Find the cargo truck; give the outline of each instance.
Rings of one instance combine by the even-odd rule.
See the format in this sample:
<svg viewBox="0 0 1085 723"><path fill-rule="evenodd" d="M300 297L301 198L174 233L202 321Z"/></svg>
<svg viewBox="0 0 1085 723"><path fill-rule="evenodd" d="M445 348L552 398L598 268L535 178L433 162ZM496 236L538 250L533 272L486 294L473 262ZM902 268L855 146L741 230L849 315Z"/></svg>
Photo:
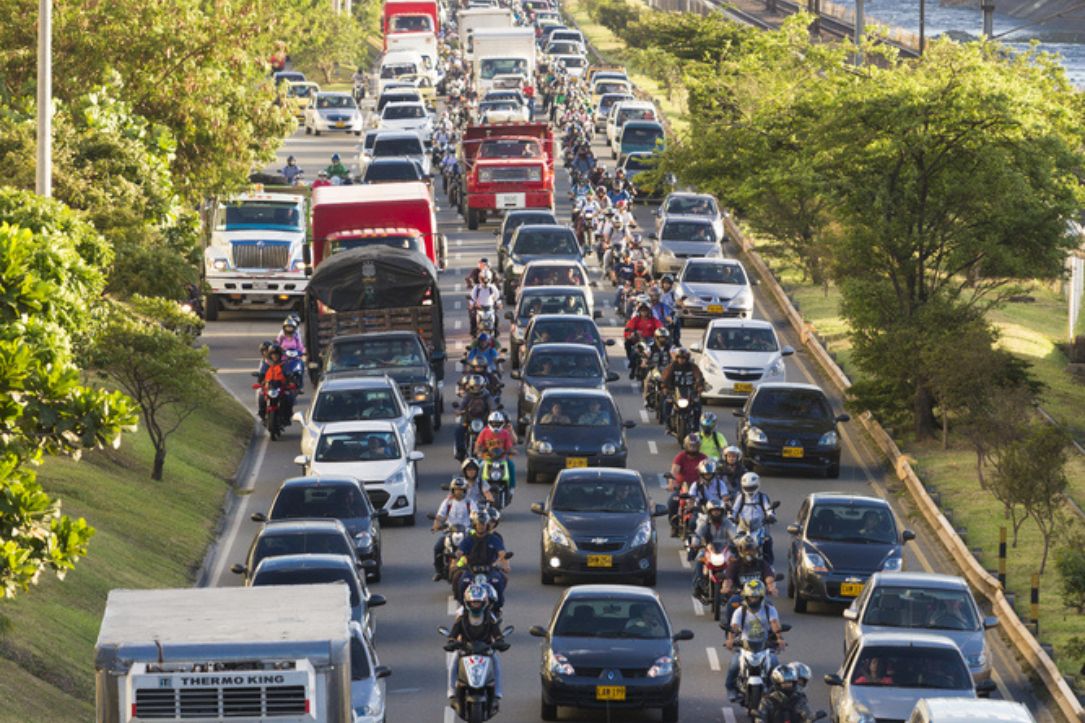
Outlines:
<svg viewBox="0 0 1085 723"><path fill-rule="evenodd" d="M510 87L508 83L495 82L513 80L516 87L534 77L536 66L536 46L534 32L528 28L477 28L467 40L475 87L480 96L497 86Z"/></svg>
<svg viewBox="0 0 1085 723"><path fill-rule="evenodd" d="M386 0L383 7L383 23L384 50L389 50L389 36L405 33L430 33L436 37L440 31L440 14L437 0Z"/></svg>
<svg viewBox="0 0 1085 723"><path fill-rule="evenodd" d="M465 50L464 58L471 61L471 55L467 51L470 36L478 29L488 28L509 29L515 26L511 10L507 8L488 7L486 8L471 8L459 11L457 18L460 47Z"/></svg>
<svg viewBox="0 0 1085 723"><path fill-rule="evenodd" d="M554 204L553 139L552 131L546 123L506 123L467 126L460 147L464 170L462 191L458 195L459 209L471 230L477 229L479 224L509 209L539 208L552 209ZM499 151L507 147L521 152L505 154ZM541 155L535 155L541 149Z"/></svg>

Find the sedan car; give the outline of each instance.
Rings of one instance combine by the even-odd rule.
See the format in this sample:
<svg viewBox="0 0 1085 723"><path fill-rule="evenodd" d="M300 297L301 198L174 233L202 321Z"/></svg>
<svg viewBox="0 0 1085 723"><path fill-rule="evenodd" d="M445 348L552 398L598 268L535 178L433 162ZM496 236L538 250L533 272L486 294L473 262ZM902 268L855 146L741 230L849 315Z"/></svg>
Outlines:
<svg viewBox="0 0 1085 723"><path fill-rule="evenodd" d="M372 641L362 626L352 621L349 626L351 638L351 703L353 710L353 723L386 723L386 691L384 679L391 675L391 671L387 666L381 665Z"/></svg>
<svg viewBox="0 0 1085 723"><path fill-rule="evenodd" d="M336 477L347 476L362 480L369 498L376 509L386 511L391 518L400 519L407 527L415 524L417 464L425 456L421 452L408 450L396 426L389 421L350 421L325 424L312 455L300 455L294 460L310 474L319 477L325 475Z"/></svg>
<svg viewBox="0 0 1085 723"><path fill-rule="evenodd" d="M561 225L523 224L515 229L501 273L504 283L504 294L506 303L514 303L521 276L527 264L536 259L561 259L582 262L582 253L574 231L570 227Z"/></svg>
<svg viewBox="0 0 1085 723"><path fill-rule="evenodd" d="M953 642L944 636L910 632L906 633L873 633L862 638L847 655L838 673L825 676L825 683L830 686L830 701L833 721L840 723L866 723L876 721L890 723L905 723L919 699L931 697L975 700L977 690L988 694L995 685L989 680L975 686L962 655Z"/></svg>
<svg viewBox="0 0 1085 723"><path fill-rule="evenodd" d="M678 313L685 325L704 323L716 318L732 318L751 319L753 315L753 302L752 283L740 261L734 259L712 258L689 258L679 275L676 291Z"/></svg>
<svg viewBox="0 0 1085 723"><path fill-rule="evenodd" d="M351 93L322 91L318 93L311 99L305 110L304 117L304 125L305 133L319 136L322 132L341 131L361 135L363 128L363 118Z"/></svg>
<svg viewBox="0 0 1085 723"><path fill-rule="evenodd" d="M554 213L548 210L536 209L514 209L506 212L503 218L499 229L494 231L494 235L498 238L497 257L496 269L503 269L513 235L518 227L525 224L554 226L559 225Z"/></svg>
<svg viewBox="0 0 1085 723"><path fill-rule="evenodd" d="M607 382L617 381L619 377L616 372L608 372L595 347L583 344L544 343L533 346L527 354L522 370L513 370L510 374L511 378L521 381L518 399L516 420L518 436L524 435L543 390L554 387L597 389L605 389Z"/></svg>
<svg viewBox="0 0 1085 723"><path fill-rule="evenodd" d="M378 130L372 142L370 149L359 154L358 160L360 172L364 174L367 166L372 160L380 158L407 158L419 164L424 175L428 175L431 171L431 155L426 152L422 139L417 132L403 131Z"/></svg>
<svg viewBox="0 0 1085 723"><path fill-rule="evenodd" d="M546 501L533 504L530 510L543 516L541 546L541 582L545 585L553 584L557 577L635 578L648 588L656 585L656 554L657 536L651 517L666 515L666 506L651 503L640 474L634 470L595 468L591 469L567 469L560 472Z"/></svg>
<svg viewBox="0 0 1085 723"><path fill-rule="evenodd" d="M291 81L287 80L283 95L286 107L291 110L296 118L304 118L305 111L310 101L320 90L319 85L313 82L305 81Z"/></svg>
<svg viewBox="0 0 1085 723"><path fill-rule="evenodd" d="M561 469L583 467L625 467L628 450L623 430L635 427L633 420L622 421L617 407L608 391L564 388L550 388L542 392L526 438L527 450L527 482L548 482L553 480Z"/></svg>
<svg viewBox="0 0 1085 723"><path fill-rule="evenodd" d="M544 286L524 289L518 296L515 309L505 312L505 318L511 321L509 352L515 358L522 357L520 348L523 343L526 326L535 314L582 315L591 320L593 315L583 288L571 286Z"/></svg>
<svg viewBox="0 0 1085 723"><path fill-rule="evenodd" d="M242 576L246 584L261 561L265 558L286 555L313 554L331 554L348 556L354 560L357 568L361 570L375 566L375 562L358 560L354 545L345 527L338 519L317 520L281 520L265 524L253 538L244 562L233 565L230 571Z"/></svg>
<svg viewBox="0 0 1085 723"><path fill-rule="evenodd" d="M361 560L372 560L376 562L376 568L367 568L367 576L370 580L379 581L381 574L381 540L379 519L387 515L383 510L374 510L363 486L357 479L350 478L334 479L328 478L300 477L285 480L277 492L268 514L255 513L250 517L253 521L263 523L285 520L310 519L337 519L343 524L354 543L357 558Z"/></svg>
<svg viewBox="0 0 1085 723"><path fill-rule="evenodd" d="M540 671L542 687L541 718L546 721L557 720L558 706L612 710L621 709L661 708L663 722L678 722L681 672L677 642L691 640L694 634L688 630L674 631L659 596L649 588L620 585L579 585L567 589L561 597L547 626L533 626L529 633L543 639Z"/></svg>
<svg viewBox="0 0 1085 723"><path fill-rule="evenodd" d="M576 53L572 54L559 54L551 56L552 62L562 67L567 75L572 78L579 78L584 74L589 64L587 58L581 53Z"/></svg>
<svg viewBox="0 0 1085 723"><path fill-rule="evenodd" d="M973 678L978 681L988 679L991 674L990 653L986 645L985 631L998 625L998 617L982 615L967 583L961 577L929 573L898 573L886 574L878 572L872 576L859 597L844 611L845 625L845 652L863 636L876 632L930 631L953 640L964 656Z"/></svg>
<svg viewBox="0 0 1085 723"><path fill-rule="evenodd" d="M650 233L649 237L652 242L653 266L653 273L658 275L680 272L689 258L722 258L722 253L712 223L703 217L691 216L670 216L665 220L658 233Z"/></svg>
<svg viewBox="0 0 1085 723"><path fill-rule="evenodd" d="M405 157L385 157L370 160L360 178L360 184L373 184L415 182L430 183L431 179L424 173L418 160Z"/></svg>
<svg viewBox="0 0 1085 723"><path fill-rule="evenodd" d="M394 102L387 104L381 112L379 126L382 129L406 131L413 131L419 134L423 141L428 142L433 130L433 119L422 102Z"/></svg>
<svg viewBox="0 0 1085 723"><path fill-rule="evenodd" d="M409 451L416 447L414 419L421 414L421 408L409 405L405 402L397 385L387 376L328 377L318 386L308 409L304 412L295 412L293 420L301 425L301 454L312 456L324 427L328 423L351 421L385 420L393 423L399 430L405 446Z"/></svg>
<svg viewBox="0 0 1085 723"><path fill-rule="evenodd" d="M710 220L717 238L724 239L726 235L723 215L716 199L713 195L688 192L674 192L667 195L656 212L657 218L657 231L661 227L665 219L669 216L700 216Z"/></svg>
<svg viewBox="0 0 1085 723"><path fill-rule="evenodd" d="M793 598L795 612L804 613L810 600L849 603L861 594L868 578L878 571L899 572L903 565L903 543L915 538L915 533L907 529L900 531L888 502L879 498L828 492L811 494L802 502L796 521L786 528L792 537L788 553L789 575L787 579L787 594Z"/></svg>
<svg viewBox="0 0 1085 723"><path fill-rule="evenodd" d="M536 259L527 264L521 276L520 288L542 286L572 285L582 287L589 301L589 307L594 309L594 295L592 290L595 284L590 278L586 268L582 262L569 259Z"/></svg>
<svg viewBox="0 0 1085 723"><path fill-rule="evenodd" d="M605 133L606 127L606 122L611 108L618 103L625 101L631 101L636 100L634 96L628 93L618 92L620 93L606 93L601 96L599 100L593 122L594 130L598 133Z"/></svg>
<svg viewBox="0 0 1085 723"><path fill-rule="evenodd" d="M617 344L614 339L603 339L594 320L585 316L571 316L563 314L537 314L530 317L523 331L523 337L511 359L513 369L520 368L524 356L534 344L555 342L592 345L597 351L606 366L609 359L605 348Z"/></svg>
<svg viewBox="0 0 1085 723"><path fill-rule="evenodd" d="M703 397L728 400L745 400L761 383L786 381L786 368L784 358L793 354L795 350L789 346L781 347L772 323L762 320L718 319L709 322L701 341L689 346L707 383Z"/></svg>
<svg viewBox="0 0 1085 723"><path fill-rule="evenodd" d="M830 478L840 477L840 448L839 423L850 421L848 414L834 415L830 401L821 389L814 385L791 383L766 383L757 387L742 409L734 413L740 420L736 434L737 443L742 449L745 459L759 468L777 468L820 473Z"/></svg>

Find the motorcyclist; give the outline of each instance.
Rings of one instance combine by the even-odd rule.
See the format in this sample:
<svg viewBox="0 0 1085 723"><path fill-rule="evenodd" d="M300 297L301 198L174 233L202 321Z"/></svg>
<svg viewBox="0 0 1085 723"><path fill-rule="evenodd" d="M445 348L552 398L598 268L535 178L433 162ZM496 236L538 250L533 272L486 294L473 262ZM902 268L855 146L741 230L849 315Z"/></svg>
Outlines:
<svg viewBox="0 0 1085 723"><path fill-rule="evenodd" d="M720 625L727 630L725 646L730 652L734 650L736 639L767 637L775 638L776 649L781 650L786 648L777 611L773 605L766 600L766 585L758 580L751 580L744 585L742 591L742 605L734 610L729 621ZM731 702L737 701L740 697L736 687L740 656L736 654L732 656L726 679L726 687ZM775 652L770 652L768 670L774 670L779 665Z"/></svg>
<svg viewBox="0 0 1085 723"><path fill-rule="evenodd" d="M303 171L297 164L294 155L288 156L286 165L281 169L280 173L286 180L288 185L292 185L298 177L302 175Z"/></svg>
<svg viewBox="0 0 1085 723"><path fill-rule="evenodd" d="M668 329L673 326L675 309L674 306L668 304L663 301L662 292L660 286L653 286L647 290L653 315L656 318Z"/></svg>
<svg viewBox="0 0 1085 723"><path fill-rule="evenodd" d="M472 501L477 507L481 507L492 502L492 495L486 482L481 479L481 464L475 457L468 457L461 462L461 474L467 486L466 498Z"/></svg>
<svg viewBox="0 0 1085 723"><path fill-rule="evenodd" d="M468 309L470 317L470 328L472 336L476 334L478 330L476 310L493 307L495 312L493 333L497 333L498 329L497 312L502 308L502 301L501 292L493 281L493 272L487 268L481 270L479 274L478 283L472 287L468 299Z"/></svg>
<svg viewBox="0 0 1085 723"><path fill-rule="evenodd" d="M692 433L684 440L683 449L675 457L672 462L668 484L668 490L671 494L668 503L668 511L671 524L671 537L677 537L679 533L679 495L687 491L689 487L697 480L699 467L706 458L699 450L700 444L700 438L698 434Z"/></svg>
<svg viewBox="0 0 1085 723"><path fill-rule="evenodd" d="M266 340L261 343L259 348L260 358L260 364L256 373L257 383L262 386L267 370L270 365L269 356L270 349L276 343L272 340ZM266 399L263 393L257 394L258 408L258 414L261 420L265 418Z"/></svg>
<svg viewBox="0 0 1085 723"><path fill-rule="evenodd" d="M702 437L702 446L701 451L717 462L721 461L728 443L726 437L717 430L718 418L714 412L703 412L700 419L700 430Z"/></svg>
<svg viewBox="0 0 1085 723"><path fill-rule="evenodd" d="M495 607L498 612L504 607L504 592L510 570L509 563L505 558L505 548L501 536L492 530L490 516L486 510L479 509L471 514L472 528L461 542L453 582L458 598L462 601L463 592L467 585L472 582L471 567L486 566L490 567L489 584L493 586L496 593Z"/></svg>
<svg viewBox="0 0 1085 723"><path fill-rule="evenodd" d="M752 531L759 527L764 528L763 554L770 565L774 563L773 543L767 529L768 525L776 521L776 516L770 499L764 492L760 491L760 479L758 474L754 472L747 472L742 476L740 484L741 493L735 496L732 506L731 513L732 520L738 525Z"/></svg>
<svg viewBox="0 0 1085 723"><path fill-rule="evenodd" d="M723 585L721 591L726 595L731 595L733 591L739 589L748 582L752 580L762 580L771 595L777 595L775 579L775 573L771 565L764 560L756 541L749 535L740 535L734 541L736 552L728 564Z"/></svg>
<svg viewBox="0 0 1085 723"><path fill-rule="evenodd" d="M480 283L480 278L483 271L488 270L492 271L489 264L488 258L483 257L479 259L476 266L469 273L465 280L465 284L468 289L472 289L476 285Z"/></svg>
<svg viewBox="0 0 1085 723"><path fill-rule="evenodd" d="M718 466L712 458L707 458L698 466L698 479L690 486L688 494L693 498L696 505L703 506L709 500L714 499L721 502L721 506L727 500L729 491L725 481L717 476ZM704 445L702 440L701 451L704 455Z"/></svg>
<svg viewBox="0 0 1085 723"><path fill-rule="evenodd" d="M677 296L673 276L666 274L661 277L659 282L661 292L660 301L673 310L677 310ZM673 322L670 330L674 337L675 343L679 343L681 328L681 317L676 313L672 314Z"/></svg>
<svg viewBox="0 0 1085 723"><path fill-rule="evenodd" d="M508 484L510 495L515 486L515 468L511 458L516 452L517 439L515 433L503 412L498 410L491 413L487 420L487 426L477 437L474 451L477 456L485 460L494 461L503 461L507 463L509 480Z"/></svg>
<svg viewBox="0 0 1085 723"><path fill-rule="evenodd" d="M586 178L596 166L596 161L587 145L580 146L574 159L571 165L571 172L579 174Z"/></svg>
<svg viewBox="0 0 1085 723"><path fill-rule="evenodd" d="M630 367L629 378L633 379L635 375L635 367L634 362L636 358L634 351L636 344L643 341L647 342L662 325L651 316L650 307L645 303L640 303L637 307L635 314L627 323L624 330L625 348Z"/></svg>
<svg viewBox="0 0 1085 723"><path fill-rule="evenodd" d="M482 361L489 373L496 373L498 365L499 353L494 344L493 337L489 334L484 332L477 337L475 341L467 351L466 357L466 361L469 365L473 365L477 361Z"/></svg>
<svg viewBox="0 0 1085 723"><path fill-rule="evenodd" d="M280 414L284 420L290 420L293 412L293 395L288 392L288 387L290 383L285 374L283 367L282 349L276 344L272 343L267 352L267 367L260 381L263 392L261 396L265 398L272 385L279 384L281 392L280 398L281 410Z"/></svg>
<svg viewBox="0 0 1085 723"><path fill-rule="evenodd" d="M503 637L499 619L494 610L494 602L489 589L482 585L471 585L464 593L463 608L449 632L448 641L445 647L446 651L452 652L460 649L460 644L479 642L490 645L495 651L502 652L508 650L509 644ZM493 668L495 709L503 694L501 668L498 655L491 656ZM459 667L459 655L450 668L448 696L450 700L454 699Z"/></svg>
<svg viewBox="0 0 1085 723"><path fill-rule="evenodd" d="M704 582L706 578L704 567L705 549L714 542L729 544L734 529L724 514L724 507L722 502L715 498L710 498L705 502L704 507L705 514L698 524L694 534L694 539L690 551L694 558L692 588L695 596L703 593Z"/></svg>
<svg viewBox="0 0 1085 723"><path fill-rule="evenodd" d="M470 525L470 515L478 506L467 497L468 485L466 480L461 477L456 477L450 483L448 496L442 501L436 513L432 528L434 532L441 530L445 524L452 525L461 525L466 530ZM434 558L434 581L439 581L449 573L444 567L445 536L438 536L433 548Z"/></svg>
<svg viewBox="0 0 1085 723"><path fill-rule="evenodd" d="M331 157L331 164L326 169L328 176L333 179L337 178L344 182L350 180L350 172L347 166L342 163L339 153L334 153Z"/></svg>
<svg viewBox="0 0 1085 723"><path fill-rule="evenodd" d="M674 403L672 397L676 389L685 389L691 391L691 404L704 392L704 378L702 372L692 361L692 356L689 350L680 346L675 351L674 361L663 371L661 379L661 386L663 393L663 418L670 434L674 432L671 409Z"/></svg>
<svg viewBox="0 0 1085 723"><path fill-rule="evenodd" d="M464 394L459 406L463 416L463 423L456 426L455 439L456 459L462 461L466 455L466 439L468 426L473 419L486 419L490 413L497 409L497 403L486 387L485 379L478 375L473 374L468 376L467 380L464 386Z"/></svg>
<svg viewBox="0 0 1085 723"><path fill-rule="evenodd" d="M318 178L312 182L312 188L314 189L326 186L331 186L332 184L327 170L321 169L318 173Z"/></svg>
<svg viewBox="0 0 1085 723"><path fill-rule="evenodd" d="M757 712L757 719L766 723L809 723L817 719L811 709L802 685L800 685L795 666L801 666L807 670L806 666L800 663L778 666L771 674L772 688L762 699L761 704Z"/></svg>
<svg viewBox="0 0 1085 723"><path fill-rule="evenodd" d="M352 76L352 81L355 100L358 101L365 97L366 93L367 80L365 68L360 65Z"/></svg>

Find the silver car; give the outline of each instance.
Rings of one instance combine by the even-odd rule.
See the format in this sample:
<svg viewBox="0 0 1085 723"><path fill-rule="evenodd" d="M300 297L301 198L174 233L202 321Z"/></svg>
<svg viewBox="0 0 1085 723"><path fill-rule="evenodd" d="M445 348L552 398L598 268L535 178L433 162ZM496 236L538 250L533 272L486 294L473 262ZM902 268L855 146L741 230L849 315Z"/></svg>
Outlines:
<svg viewBox="0 0 1085 723"><path fill-rule="evenodd" d="M733 259L711 258L690 258L686 262L678 278L676 293L679 315L687 324L696 323L708 324L712 319L723 318L752 319L754 303L751 280L740 261Z"/></svg>
<svg viewBox="0 0 1085 723"><path fill-rule="evenodd" d="M350 625L351 641L351 699L354 723L384 723L386 719L386 692L384 679L391 674L391 670L386 666L380 664L371 640L365 633L361 625L352 621Z"/></svg>
<svg viewBox="0 0 1085 723"><path fill-rule="evenodd" d="M706 217L688 216L667 216L658 233L651 233L649 237L652 241L653 271L655 275L680 272L689 258L722 258L721 245L711 222Z"/></svg>
<svg viewBox="0 0 1085 723"><path fill-rule="evenodd" d="M422 408L405 403L397 385L387 376L357 377L338 377L324 380L316 390L309 408L304 412L295 412L293 420L301 424L301 454L312 458L319 438L325 426L330 423L348 421L390 421L397 427L407 452L414 450L417 444L417 439L414 418L422 414Z"/></svg>
<svg viewBox="0 0 1085 723"><path fill-rule="evenodd" d="M701 216L710 220L718 238L723 239L725 235L724 218L717 201L713 195L687 192L674 192L667 195L655 213L658 218L657 223L657 232L661 227L663 222L668 216L681 215Z"/></svg>
<svg viewBox="0 0 1085 723"><path fill-rule="evenodd" d="M845 651L849 649L863 636L877 632L906 631L922 631L933 632L951 639L961 651L975 681L987 680L991 673L990 653L986 644L985 631L998 625L998 617L983 616L966 582L960 577L939 574L906 572L902 573L877 573L871 577L863 592L845 611Z"/></svg>

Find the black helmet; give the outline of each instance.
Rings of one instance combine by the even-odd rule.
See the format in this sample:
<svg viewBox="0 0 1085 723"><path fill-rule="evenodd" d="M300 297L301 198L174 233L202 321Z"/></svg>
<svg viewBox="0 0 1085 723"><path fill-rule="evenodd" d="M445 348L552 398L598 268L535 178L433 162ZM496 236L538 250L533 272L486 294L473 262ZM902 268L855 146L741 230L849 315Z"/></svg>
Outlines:
<svg viewBox="0 0 1085 723"><path fill-rule="evenodd" d="M674 352L677 359L688 361L691 359L691 354L688 348L683 346L679 346Z"/></svg>
<svg viewBox="0 0 1085 723"><path fill-rule="evenodd" d="M272 343L268 349L268 356L275 355L282 356L283 350L281 346L276 343Z"/></svg>
<svg viewBox="0 0 1085 723"><path fill-rule="evenodd" d="M659 327L654 333L654 339L661 345L669 342L671 336L669 330L663 327Z"/></svg>

